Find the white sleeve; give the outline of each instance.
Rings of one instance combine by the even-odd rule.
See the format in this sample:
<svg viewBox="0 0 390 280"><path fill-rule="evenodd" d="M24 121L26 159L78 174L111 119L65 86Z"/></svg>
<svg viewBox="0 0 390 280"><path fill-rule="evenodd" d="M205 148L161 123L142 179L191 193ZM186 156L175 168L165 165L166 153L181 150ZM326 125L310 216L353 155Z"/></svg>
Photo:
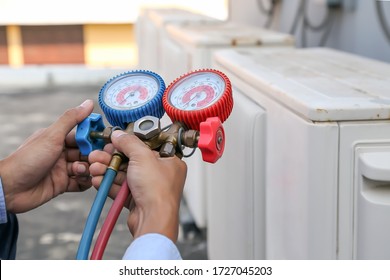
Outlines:
<svg viewBox="0 0 390 280"><path fill-rule="evenodd" d="M7 214L6 207L5 198L2 185L1 176L0 178L0 224L7 223Z"/></svg>
<svg viewBox="0 0 390 280"><path fill-rule="evenodd" d="M179 251L175 244L170 239L163 235L154 233L150 233L141 236L135 239L127 249L123 257L123 260L180 260L182 259Z"/></svg>

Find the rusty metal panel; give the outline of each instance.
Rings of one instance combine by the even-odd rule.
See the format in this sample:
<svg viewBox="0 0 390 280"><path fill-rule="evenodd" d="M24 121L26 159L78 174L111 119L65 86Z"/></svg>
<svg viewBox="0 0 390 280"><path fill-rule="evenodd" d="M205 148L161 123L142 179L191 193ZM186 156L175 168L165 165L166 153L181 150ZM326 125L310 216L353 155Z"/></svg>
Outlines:
<svg viewBox="0 0 390 280"><path fill-rule="evenodd" d="M0 64L7 64L9 63L8 58L8 52L7 41L6 30L6 26L0 26Z"/></svg>
<svg viewBox="0 0 390 280"><path fill-rule="evenodd" d="M83 25L54 25L52 26L22 26L21 28L23 47L24 60L25 64L84 64L84 54Z"/></svg>

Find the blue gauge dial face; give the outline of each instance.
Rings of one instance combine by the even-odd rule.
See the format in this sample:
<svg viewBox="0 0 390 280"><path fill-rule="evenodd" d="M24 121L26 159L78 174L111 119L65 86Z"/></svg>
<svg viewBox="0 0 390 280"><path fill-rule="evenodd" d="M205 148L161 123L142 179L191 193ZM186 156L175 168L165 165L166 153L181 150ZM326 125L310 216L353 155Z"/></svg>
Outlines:
<svg viewBox="0 0 390 280"><path fill-rule="evenodd" d="M146 104L156 96L160 89L159 83L157 79L150 75L144 74L137 73L133 74L129 74L121 77L119 77L111 82L103 93L103 99L107 106L111 107L112 109L123 110L130 110L141 107Z"/></svg>
<svg viewBox="0 0 390 280"><path fill-rule="evenodd" d="M177 109L187 111L203 109L212 105L222 96L225 90L225 83L222 77L215 73L209 72L200 72L192 74L178 82L172 89L169 94L169 101L171 105L177 108Z"/></svg>

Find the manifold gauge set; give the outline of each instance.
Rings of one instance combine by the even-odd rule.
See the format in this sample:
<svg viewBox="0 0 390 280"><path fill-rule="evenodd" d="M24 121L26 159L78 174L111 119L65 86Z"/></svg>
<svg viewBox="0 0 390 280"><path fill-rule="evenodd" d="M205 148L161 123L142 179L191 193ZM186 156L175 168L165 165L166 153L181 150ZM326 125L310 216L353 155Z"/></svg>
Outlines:
<svg viewBox="0 0 390 280"><path fill-rule="evenodd" d="M112 131L120 129L130 134L135 135L153 150L158 151L161 157L179 156L179 158L191 156L196 149L200 149L203 161L211 163L215 163L223 154L225 143L225 135L222 123L229 117L233 107L232 87L228 77L220 71L212 69L203 69L190 72L177 78L167 88L161 76L153 72L144 70L136 70L123 73L112 78L105 83L99 92L98 101L106 119L111 126L105 126L102 115L93 113L78 125L76 132L76 141L82 155L86 156L94 150L103 148L105 144L109 143ZM76 258L81 259L88 259L90 249L94 233L109 191L121 164L127 158L120 152L114 154L97 193L83 231ZM125 201L128 197L130 191L125 181L113 203L95 244L91 259L101 259L110 235ZM161 119L166 112L172 123L165 127L161 127ZM188 155L183 152L185 148L193 149Z"/></svg>

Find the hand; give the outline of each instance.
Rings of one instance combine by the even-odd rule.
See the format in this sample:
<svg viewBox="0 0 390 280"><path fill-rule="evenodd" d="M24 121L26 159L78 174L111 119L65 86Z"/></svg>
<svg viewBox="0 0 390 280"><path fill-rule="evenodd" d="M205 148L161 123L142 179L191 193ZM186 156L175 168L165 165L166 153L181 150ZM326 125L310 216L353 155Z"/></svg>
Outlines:
<svg viewBox="0 0 390 280"><path fill-rule="evenodd" d="M83 191L87 189L91 186L91 181L88 168L88 162L78 162L80 154L75 141L75 132L71 130L91 113L93 109L93 100L88 100L76 108L67 110L58 120L49 127L36 132L29 138L11 155L0 162L0 174L6 201L7 211L14 213L20 213L28 211L37 207L43 204L62 193L72 191Z"/></svg>
<svg viewBox="0 0 390 280"><path fill-rule="evenodd" d="M90 172L93 177L92 182L94 186L100 185L107 167L111 159L111 154L115 148L125 154L129 159L127 166L127 175L120 171L110 192L110 196L114 198L122 183L126 176L132 197L132 203L135 207L130 209L130 213L128 219L128 225L131 232L135 238L147 233L160 233L170 238L173 242L177 242L179 222L179 207L185 181L187 168L185 163L177 157L161 158L157 152L153 151L134 135L129 135L122 131L115 131L112 135L112 145L106 145L105 151L95 151L90 154L89 159L91 164L90 168Z"/></svg>

